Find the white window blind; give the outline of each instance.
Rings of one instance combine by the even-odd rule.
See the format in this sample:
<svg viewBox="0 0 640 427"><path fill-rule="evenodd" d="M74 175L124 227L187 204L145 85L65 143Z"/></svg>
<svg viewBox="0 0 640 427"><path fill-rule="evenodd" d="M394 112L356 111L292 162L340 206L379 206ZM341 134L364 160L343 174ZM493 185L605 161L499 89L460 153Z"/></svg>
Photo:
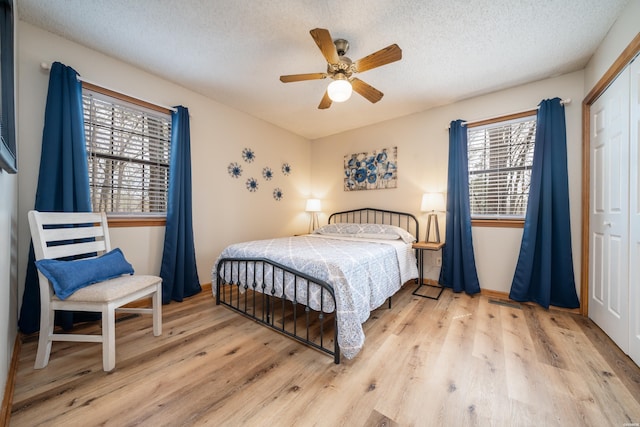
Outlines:
<svg viewBox="0 0 640 427"><path fill-rule="evenodd" d="M471 217L475 219L524 219L528 200L536 130L536 115L481 126L468 128L468 156Z"/></svg>
<svg viewBox="0 0 640 427"><path fill-rule="evenodd" d="M83 104L91 199L93 211L103 211L114 214L166 215L169 173L169 163L171 128L171 115L149 109L97 92L83 88Z"/></svg>

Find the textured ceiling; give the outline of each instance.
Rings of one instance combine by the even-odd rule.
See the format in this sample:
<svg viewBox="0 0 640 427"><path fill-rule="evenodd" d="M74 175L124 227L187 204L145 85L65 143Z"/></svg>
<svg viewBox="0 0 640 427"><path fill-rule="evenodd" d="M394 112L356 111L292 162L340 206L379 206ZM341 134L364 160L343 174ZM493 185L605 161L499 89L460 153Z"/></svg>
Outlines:
<svg viewBox="0 0 640 427"><path fill-rule="evenodd" d="M20 19L167 79L233 108L240 110L310 139L314 139L424 110L493 91L582 69L629 0L241 0L17 0L17 8ZM282 84L279 75L321 72L326 71L326 63L308 31L316 27L329 29L333 38L346 38L350 44L349 57L355 60L396 42L403 50L403 60L357 75L361 79L386 94L380 102L373 105L355 93L346 103L334 104L327 110L317 110L329 80L319 80Z"/></svg>

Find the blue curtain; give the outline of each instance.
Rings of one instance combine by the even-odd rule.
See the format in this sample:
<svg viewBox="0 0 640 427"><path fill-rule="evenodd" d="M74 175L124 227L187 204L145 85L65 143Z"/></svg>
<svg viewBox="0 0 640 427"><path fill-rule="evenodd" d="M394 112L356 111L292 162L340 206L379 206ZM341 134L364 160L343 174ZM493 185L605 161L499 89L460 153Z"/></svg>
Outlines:
<svg viewBox="0 0 640 427"><path fill-rule="evenodd" d="M188 297L199 293L201 289L196 267L195 250L193 236L192 212L190 134L189 113L187 108L179 106L172 116L172 127L167 215L163 256L160 275L163 280L163 303L168 304L171 300L182 301L184 297Z"/></svg>
<svg viewBox="0 0 640 427"><path fill-rule="evenodd" d="M534 301L547 309L550 305L568 308L578 308L579 302L575 287L571 242L567 164L565 112L559 98L544 100L539 104L534 155L528 204L520 252L510 292L510 298L517 301Z"/></svg>
<svg viewBox="0 0 640 427"><path fill-rule="evenodd" d="M467 130L463 125L463 120L451 121L449 135L448 187L447 192L446 233L446 243L442 250L442 266L439 279L441 285L452 288L454 292L465 292L469 294L474 294L480 292L480 287L476 269L472 238L468 176Z"/></svg>
<svg viewBox="0 0 640 427"><path fill-rule="evenodd" d="M35 203L35 210L57 212L86 212L91 210L87 158L85 142L82 101L82 88L75 70L56 61L51 67L45 113L41 152L41 157ZM37 271L34 262L34 251L31 245L29 254L23 298L18 326L23 333L29 334L39 330L40 310L40 298ZM56 323L69 330L74 322L88 319L84 313L57 312Z"/></svg>

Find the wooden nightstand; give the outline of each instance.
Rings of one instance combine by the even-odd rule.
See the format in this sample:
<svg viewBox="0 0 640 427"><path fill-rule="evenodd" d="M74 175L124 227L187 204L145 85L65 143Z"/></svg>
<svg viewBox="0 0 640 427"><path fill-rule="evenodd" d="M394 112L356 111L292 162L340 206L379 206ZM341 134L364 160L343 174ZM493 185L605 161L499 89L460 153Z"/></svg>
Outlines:
<svg viewBox="0 0 640 427"><path fill-rule="evenodd" d="M418 296L426 298L438 300L443 292L444 287L424 282L424 251L428 250L431 251L438 251L444 246L444 242L437 243L425 242L415 242L412 246L417 252L419 276L418 281L418 287L414 290L412 294ZM418 293L423 286L439 289L439 290L436 296Z"/></svg>

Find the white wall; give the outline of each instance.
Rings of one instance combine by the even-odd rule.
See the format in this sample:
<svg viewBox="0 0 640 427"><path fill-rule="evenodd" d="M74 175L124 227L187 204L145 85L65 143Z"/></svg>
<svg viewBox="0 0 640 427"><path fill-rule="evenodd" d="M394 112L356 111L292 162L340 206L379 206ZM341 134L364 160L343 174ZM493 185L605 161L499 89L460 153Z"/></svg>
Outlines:
<svg viewBox="0 0 640 427"><path fill-rule="evenodd" d="M74 68L85 79L126 94L163 105L185 105L190 111L193 193L193 218L198 271L201 283L210 283L213 263L223 248L230 243L250 239L299 233L307 228L307 219L304 208L310 185L310 141L248 115L229 108L170 82L20 21L19 26L20 119L19 126L21 134L19 163L20 171L19 231L20 253L19 275L20 297L23 291L29 232L25 213L34 206L48 78L48 73L41 70L40 63L58 61ZM121 247L137 272L159 274L165 227L112 228L112 245ZM245 174L239 179L233 179L227 172L227 165L234 160L242 165ZM253 194L246 190L245 181L249 176L259 179L259 190ZM250 164L242 160L241 152L247 146L256 152L256 161ZM261 174L264 166L270 166L276 174L271 182L264 181ZM284 193L283 200L276 202L272 196L274 187L280 187ZM280 171L283 161L292 165L292 174L286 177Z"/></svg>
<svg viewBox="0 0 640 427"><path fill-rule="evenodd" d="M17 187L18 181L17 176L8 174L0 170L0 402L3 397L17 331L17 234Z"/></svg>
<svg viewBox="0 0 640 427"><path fill-rule="evenodd" d="M633 39L640 31L640 1L636 0L631 0L628 5L608 33L590 60L585 69L585 86L584 91L587 95L595 85Z"/></svg>
<svg viewBox="0 0 640 427"><path fill-rule="evenodd" d="M426 229L426 217L420 213L421 195L428 191L447 191L448 125L454 119L475 120L534 108L541 100L556 97L573 99L566 110L572 241L577 286L579 287L581 163L581 100L583 96L583 72L579 71L566 75L517 87L459 102L412 115L314 141L312 147L313 164L312 187L315 195L323 199L323 210L330 213L334 210L367 206L412 212L421 219L421 235ZM509 292L522 237L522 229L473 227L475 257L481 288L503 292ZM398 187L394 189L344 192L343 187L343 159L346 154L398 146ZM445 228L445 216L439 218L442 236Z"/></svg>
<svg viewBox="0 0 640 427"><path fill-rule="evenodd" d="M17 273L18 265L17 261L18 257L18 174L9 174L0 169L0 401L3 400L17 333L18 282ZM14 50L17 50L17 32L14 27ZM16 81L20 80L16 68L14 69ZM19 138L19 131L16 130L16 138ZM20 101L16 100L16 111Z"/></svg>

